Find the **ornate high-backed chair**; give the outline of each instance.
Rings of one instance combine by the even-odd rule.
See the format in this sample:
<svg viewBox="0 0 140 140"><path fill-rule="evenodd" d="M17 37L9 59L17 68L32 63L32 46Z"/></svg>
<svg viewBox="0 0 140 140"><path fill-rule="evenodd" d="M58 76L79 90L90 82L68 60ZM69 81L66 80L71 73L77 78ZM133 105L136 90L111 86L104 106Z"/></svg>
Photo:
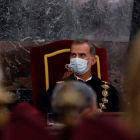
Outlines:
<svg viewBox="0 0 140 140"><path fill-rule="evenodd" d="M69 64L70 60L69 58L70 56L70 47L73 41L74 40L60 40L62 41L58 41L51 43L47 44L43 46L36 47L32 47L30 51L31 65L32 82L33 96L33 100L34 106L38 107L38 101L39 101L42 94L45 94L46 90L48 89L50 85L58 81L61 81L64 75L67 71L67 70L65 67L66 64ZM108 74L108 69L107 56L106 49L102 48L96 47L96 52L97 62L92 68L92 75L102 79L103 80L108 82L109 81Z"/></svg>

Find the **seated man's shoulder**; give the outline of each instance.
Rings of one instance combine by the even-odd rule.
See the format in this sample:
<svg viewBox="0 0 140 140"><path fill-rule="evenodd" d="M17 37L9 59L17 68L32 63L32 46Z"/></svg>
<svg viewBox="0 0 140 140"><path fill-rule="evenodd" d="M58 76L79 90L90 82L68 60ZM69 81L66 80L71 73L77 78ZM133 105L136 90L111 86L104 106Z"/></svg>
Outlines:
<svg viewBox="0 0 140 140"><path fill-rule="evenodd" d="M67 81L74 80L74 77L72 73L71 75L70 75L67 77L61 80L56 82L55 84L61 84L66 82Z"/></svg>
<svg viewBox="0 0 140 140"><path fill-rule="evenodd" d="M103 88L108 89L111 87L111 84L108 82L102 80L101 83Z"/></svg>
<svg viewBox="0 0 140 140"><path fill-rule="evenodd" d="M110 84L110 83L100 79L96 77L94 77L93 84L97 86L98 88L104 90L102 91L107 91L113 93L118 93L118 92L115 88L115 87Z"/></svg>
<svg viewBox="0 0 140 140"><path fill-rule="evenodd" d="M109 90L107 91L113 92L118 94L118 92L114 86L113 86L108 82L102 80L102 84L101 87L105 90Z"/></svg>
<svg viewBox="0 0 140 140"><path fill-rule="evenodd" d="M51 85L48 89L47 91L52 91L55 87L57 84L61 84L67 81L74 80L74 77L72 73L71 75L66 78L63 79L56 82L52 84Z"/></svg>
<svg viewBox="0 0 140 140"><path fill-rule="evenodd" d="M107 89L108 89L113 87L114 88L109 82L103 80L96 77L92 78L94 79L94 81L98 82L101 86L102 88Z"/></svg>
<svg viewBox="0 0 140 140"><path fill-rule="evenodd" d="M92 81L101 85L102 85L106 84L104 85L110 85L110 83L103 80L97 77L93 76L92 77Z"/></svg>

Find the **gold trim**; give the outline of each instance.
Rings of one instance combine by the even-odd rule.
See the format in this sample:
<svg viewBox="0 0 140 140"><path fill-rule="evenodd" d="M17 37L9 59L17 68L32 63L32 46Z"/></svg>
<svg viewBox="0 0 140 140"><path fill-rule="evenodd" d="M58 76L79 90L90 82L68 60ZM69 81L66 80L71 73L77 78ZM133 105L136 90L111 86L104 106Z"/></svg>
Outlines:
<svg viewBox="0 0 140 140"><path fill-rule="evenodd" d="M56 55L59 54L67 52L70 52L70 49L61 49L63 50L59 50L49 54L44 55L45 70L45 74L46 86L46 92L48 90L49 86L49 77L48 64L48 57L51 57ZM97 60L97 72L98 78L102 79L101 78L100 64L100 60L98 55L95 55L95 56Z"/></svg>
<svg viewBox="0 0 140 140"><path fill-rule="evenodd" d="M49 54L44 55L45 71L45 75L46 83L46 92L48 90L49 86L49 77L48 64L48 57L51 57L56 55L59 54L66 52L70 52L70 49L61 49L63 50L59 50Z"/></svg>
<svg viewBox="0 0 140 140"><path fill-rule="evenodd" d="M95 56L97 60L97 70L98 78L102 79L101 78L101 74L100 65L100 60L98 55L95 55Z"/></svg>
<svg viewBox="0 0 140 140"><path fill-rule="evenodd" d="M106 109L107 108L102 108L102 105L106 107L105 104L109 102L108 99L105 99L109 96L109 92L106 90L110 88L108 84L107 86L107 83L104 82L104 84L100 86L103 88L102 95L103 96L102 101L104 103L99 103L100 108L102 109Z"/></svg>

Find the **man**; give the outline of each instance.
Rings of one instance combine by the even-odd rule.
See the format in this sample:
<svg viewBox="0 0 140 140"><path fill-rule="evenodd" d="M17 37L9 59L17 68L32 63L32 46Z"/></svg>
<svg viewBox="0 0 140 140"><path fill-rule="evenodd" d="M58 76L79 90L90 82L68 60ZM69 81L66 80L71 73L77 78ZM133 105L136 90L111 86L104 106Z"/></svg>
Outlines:
<svg viewBox="0 0 140 140"><path fill-rule="evenodd" d="M45 95L40 103L40 108L44 113L51 112L51 99L53 90L56 84L59 84L66 81L73 80L84 82L88 85L92 87L92 89L94 89L97 95L97 98L98 108L103 111L110 111L115 112L119 111L119 107L120 103L119 99L119 95L115 88L109 84L105 82L104 82L100 79L91 75L91 68L96 62L95 51L95 47L91 41L84 39L80 39L82 40L76 40L72 43L71 47L70 56L70 63L69 65L70 69L74 72L70 76L64 79L63 80L63 81L58 82L51 86Z"/></svg>
<svg viewBox="0 0 140 140"><path fill-rule="evenodd" d="M58 84L55 88L53 92L52 101L52 107L55 118L55 123L63 124L69 126L73 126L77 124L82 117L87 117L92 116L92 117L96 114L97 110L97 103L95 90L94 92L91 87L82 82L70 81L71 82L67 82L60 84Z"/></svg>

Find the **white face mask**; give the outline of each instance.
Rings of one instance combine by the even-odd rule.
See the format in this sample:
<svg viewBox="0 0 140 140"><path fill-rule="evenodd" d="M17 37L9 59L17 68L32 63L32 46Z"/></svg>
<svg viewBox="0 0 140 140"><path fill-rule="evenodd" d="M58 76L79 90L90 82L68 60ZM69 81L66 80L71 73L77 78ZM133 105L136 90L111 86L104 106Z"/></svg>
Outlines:
<svg viewBox="0 0 140 140"><path fill-rule="evenodd" d="M87 72L90 68L91 66L91 62L90 62L90 66L88 68L87 65L88 61L89 61L92 59L92 57L90 60L87 60L79 58L72 58L71 57L69 66L71 70L71 72L72 70L74 74L75 73L77 75L82 75Z"/></svg>

